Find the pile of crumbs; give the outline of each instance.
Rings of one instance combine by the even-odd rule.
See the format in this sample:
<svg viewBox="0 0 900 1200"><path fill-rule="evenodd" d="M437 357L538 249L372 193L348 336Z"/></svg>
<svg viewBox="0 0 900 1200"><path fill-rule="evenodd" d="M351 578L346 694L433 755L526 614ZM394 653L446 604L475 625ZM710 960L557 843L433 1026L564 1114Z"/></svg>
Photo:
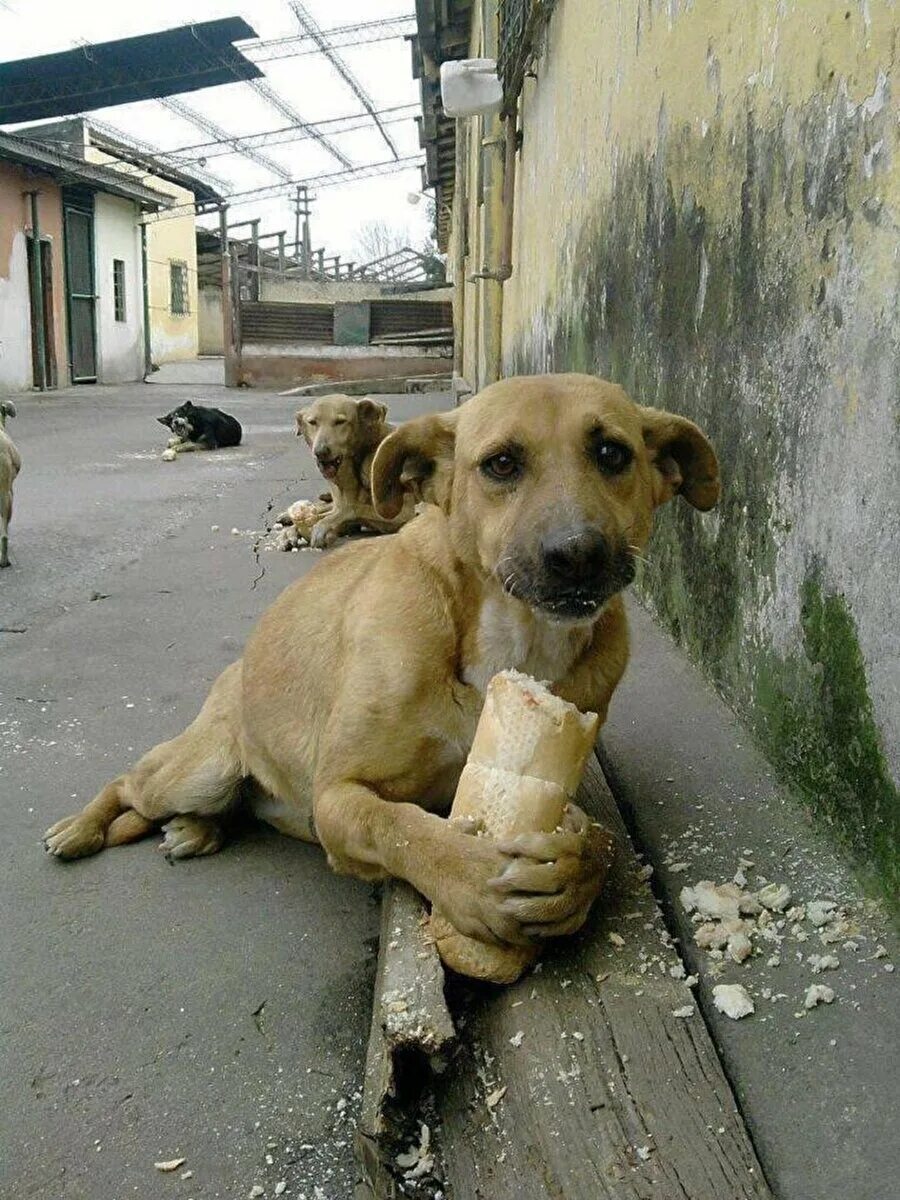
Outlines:
<svg viewBox="0 0 900 1200"><path fill-rule="evenodd" d="M888 957L885 947L877 944L866 954L869 939L842 906L827 897L798 903L789 885L757 876L755 891L748 890L746 872L755 866L750 859L742 859L732 880L724 883L703 880L681 889L679 900L694 924L693 941L707 955L709 974L714 978L756 957L764 957L767 968L778 968L793 942L796 959L814 976L840 971L839 951L856 956L857 961L876 961ZM720 983L713 987L713 1006L733 1019L740 1019L755 1012L754 998L743 984ZM836 990L823 982L811 982L796 1000L800 1007L794 1016L801 1017L836 1000ZM791 999L787 994L765 986L759 992L759 999L772 1002ZM893 973L893 963L880 963L882 970Z"/></svg>

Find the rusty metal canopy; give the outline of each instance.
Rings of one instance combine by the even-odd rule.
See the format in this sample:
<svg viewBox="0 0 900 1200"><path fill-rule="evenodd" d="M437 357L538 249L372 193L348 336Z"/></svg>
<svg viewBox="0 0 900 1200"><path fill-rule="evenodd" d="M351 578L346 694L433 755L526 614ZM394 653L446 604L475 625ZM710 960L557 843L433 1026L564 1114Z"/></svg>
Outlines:
<svg viewBox="0 0 900 1200"><path fill-rule="evenodd" d="M231 43L257 37L253 27L238 17L187 25L158 33L83 46L70 51L0 63L0 125L32 121L177 94L261 76L263 72Z"/></svg>

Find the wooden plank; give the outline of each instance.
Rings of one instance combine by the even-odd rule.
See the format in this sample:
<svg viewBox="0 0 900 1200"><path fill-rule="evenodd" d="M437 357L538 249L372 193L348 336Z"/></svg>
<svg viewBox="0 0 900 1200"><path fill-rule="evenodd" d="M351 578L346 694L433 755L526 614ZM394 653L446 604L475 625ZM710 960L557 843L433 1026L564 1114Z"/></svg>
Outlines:
<svg viewBox="0 0 900 1200"><path fill-rule="evenodd" d="M688 986L669 973L682 967L596 760L590 765L578 802L616 834L620 849L609 883L584 932L553 947L537 970L507 990L466 987L463 1047L439 1087L437 1103L443 1119L442 1154L449 1196L464 1200L758 1200L771 1196L705 1025ZM694 1014L686 1018L672 1013L694 1004Z"/></svg>
<svg viewBox="0 0 900 1200"><path fill-rule="evenodd" d="M356 1148L370 1193L382 1200L405 1194L398 1190L402 1176L395 1164L396 1154L415 1140L420 1102L433 1077L445 1068L455 1041L455 1029L444 998L444 972L432 941L427 937L421 898L407 885L394 880L386 885L382 905L379 955L365 1076L363 1104L356 1136Z"/></svg>

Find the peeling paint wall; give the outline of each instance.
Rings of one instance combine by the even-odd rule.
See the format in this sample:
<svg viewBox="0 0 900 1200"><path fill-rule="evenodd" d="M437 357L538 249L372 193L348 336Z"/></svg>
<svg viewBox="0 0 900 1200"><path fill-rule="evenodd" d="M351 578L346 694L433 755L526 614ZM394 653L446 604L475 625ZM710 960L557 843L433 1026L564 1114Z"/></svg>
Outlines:
<svg viewBox="0 0 900 1200"><path fill-rule="evenodd" d="M39 193L39 216L42 240L50 245L53 328L52 335L58 386L65 386L68 382L65 304L65 272L63 250L61 194L58 185L51 179L25 171L11 163L1 162L0 167L0 391L18 391L30 389L34 385L33 374L28 254L28 235L31 229L30 200L25 193L37 189Z"/></svg>
<svg viewBox="0 0 900 1200"><path fill-rule="evenodd" d="M687 414L709 431L721 457L726 492L718 512L706 518L678 504L661 514L642 588L655 610L754 730L771 757L895 894L900 880L900 581L898 214L900 170L894 65L898 38L898 7L889 0L748 0L738 5L709 0L559 0L522 103L523 140L517 181L513 278L504 287L503 372L590 370L620 381L638 400Z"/></svg>

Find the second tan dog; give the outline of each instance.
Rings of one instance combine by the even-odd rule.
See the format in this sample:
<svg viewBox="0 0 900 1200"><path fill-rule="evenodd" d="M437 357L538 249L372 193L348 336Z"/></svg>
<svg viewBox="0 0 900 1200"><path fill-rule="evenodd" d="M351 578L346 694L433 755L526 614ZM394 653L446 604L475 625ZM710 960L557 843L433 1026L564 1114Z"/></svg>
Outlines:
<svg viewBox="0 0 900 1200"><path fill-rule="evenodd" d="M130 771L114 780L80 813L56 823L45 835L50 854L72 859L139 838L166 821L163 847L173 859L214 852L223 843L222 817L241 801L282 832L322 844L334 869L372 880L395 876L406 880L444 912L458 930L483 940L516 943L570 933L582 924L602 882L604 859L596 828L572 805L565 830L496 842L444 819L471 744L489 678L508 667L548 680L563 698L603 717L629 657L622 595L650 532L654 508L678 494L701 511L715 505L719 491L717 459L704 434L689 420L632 403L619 387L588 375L511 378L489 387L452 413L410 421L389 436L376 453L371 479L378 511L387 521L399 514L407 491L428 481L438 502L394 536L355 543L325 557L310 574L287 589L262 617L241 659L220 675L198 717L183 734L150 750Z"/></svg>
<svg viewBox="0 0 900 1200"><path fill-rule="evenodd" d="M339 393L319 398L296 414L297 434L305 439L323 476L331 486L332 503L330 509L314 524L309 541L315 549L326 549L340 536L364 527L377 532L395 532L414 515L414 502L411 498L394 520L385 520L374 508L370 483L371 467L375 452L394 427L387 422L387 406L369 398L355 399Z"/></svg>

